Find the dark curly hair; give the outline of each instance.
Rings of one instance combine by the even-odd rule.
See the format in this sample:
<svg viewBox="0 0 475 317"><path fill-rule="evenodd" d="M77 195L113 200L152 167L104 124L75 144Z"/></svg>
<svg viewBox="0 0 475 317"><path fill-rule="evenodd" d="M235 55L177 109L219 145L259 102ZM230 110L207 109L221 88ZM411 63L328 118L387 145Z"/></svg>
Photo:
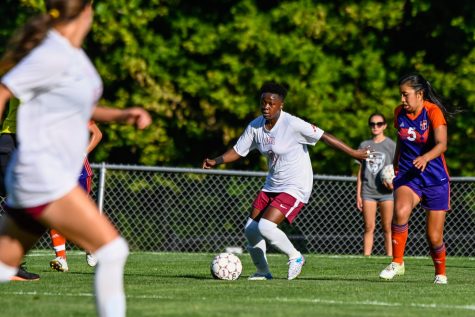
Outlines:
<svg viewBox="0 0 475 317"><path fill-rule="evenodd" d="M262 96L262 94L266 93L270 93L279 95L284 100L287 94L287 89L285 88L281 85L274 82L267 82L263 84L259 91L259 95Z"/></svg>

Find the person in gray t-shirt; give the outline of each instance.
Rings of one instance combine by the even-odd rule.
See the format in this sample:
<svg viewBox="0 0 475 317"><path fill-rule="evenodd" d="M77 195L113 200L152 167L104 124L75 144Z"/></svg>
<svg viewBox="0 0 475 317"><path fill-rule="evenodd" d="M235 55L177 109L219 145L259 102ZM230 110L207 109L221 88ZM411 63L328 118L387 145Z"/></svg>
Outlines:
<svg viewBox="0 0 475 317"><path fill-rule="evenodd" d="M373 246L373 240L375 225L376 213L378 206L380 211L382 226L384 234L386 255L392 256L391 231L391 225L393 213L393 206L394 202L392 190L392 184L383 183L380 176L381 171L384 167L393 163L396 145L394 141L384 135L384 131L387 127L386 119L381 113L375 113L369 116L368 124L371 130L372 135L372 139L364 141L360 144L359 148L369 148L372 152L371 157L363 161L359 168L357 180L357 209L362 212L364 220L364 231L363 252L365 256L371 255Z"/></svg>

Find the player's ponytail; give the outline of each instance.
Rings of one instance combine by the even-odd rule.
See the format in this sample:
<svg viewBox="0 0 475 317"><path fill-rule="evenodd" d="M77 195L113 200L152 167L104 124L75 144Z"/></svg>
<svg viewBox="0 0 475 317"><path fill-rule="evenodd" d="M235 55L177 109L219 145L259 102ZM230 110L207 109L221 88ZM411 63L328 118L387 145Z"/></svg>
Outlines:
<svg viewBox="0 0 475 317"><path fill-rule="evenodd" d="M32 18L20 29L13 36L8 43L7 49L0 61L0 74L3 74L12 68L44 39L51 24L52 18L49 14L41 14Z"/></svg>
<svg viewBox="0 0 475 317"><path fill-rule="evenodd" d="M46 0L46 12L33 17L21 28L15 33L9 41L6 51L0 61L0 75L2 75L12 68L30 52L41 43L46 36L50 28L57 24L67 22L78 16L86 6L91 3L91 0Z"/></svg>
<svg viewBox="0 0 475 317"><path fill-rule="evenodd" d="M454 116L459 110L453 109L453 106L448 104L436 91L429 82L421 75L417 73L411 73L403 76L399 81L399 86L407 84L417 92L422 90L423 94L423 99L427 100L436 105L440 108L446 118L450 118Z"/></svg>

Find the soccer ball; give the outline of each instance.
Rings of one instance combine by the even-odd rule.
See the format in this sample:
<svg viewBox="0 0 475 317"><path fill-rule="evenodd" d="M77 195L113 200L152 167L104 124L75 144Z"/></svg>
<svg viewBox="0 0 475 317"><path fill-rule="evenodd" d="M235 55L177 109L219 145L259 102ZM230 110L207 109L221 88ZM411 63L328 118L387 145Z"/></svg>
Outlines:
<svg viewBox="0 0 475 317"><path fill-rule="evenodd" d="M382 182L386 182L390 184L391 184L395 176L393 165L391 164L392 165L388 165L384 166L380 173L380 177Z"/></svg>
<svg viewBox="0 0 475 317"><path fill-rule="evenodd" d="M237 280L240 276L242 272L242 264L239 258L235 255L231 253L220 253L214 257L210 265L211 274L215 279L228 280Z"/></svg>

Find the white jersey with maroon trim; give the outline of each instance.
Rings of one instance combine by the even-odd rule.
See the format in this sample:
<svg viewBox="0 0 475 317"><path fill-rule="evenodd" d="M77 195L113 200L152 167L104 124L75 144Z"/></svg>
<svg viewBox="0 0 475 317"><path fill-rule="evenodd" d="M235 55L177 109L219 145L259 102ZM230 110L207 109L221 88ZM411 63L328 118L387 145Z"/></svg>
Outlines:
<svg viewBox="0 0 475 317"><path fill-rule="evenodd" d="M289 194L301 201L307 203L310 196L313 184L313 173L307 145L315 145L324 133L321 129L297 117L293 116L281 110L280 116L273 128L270 131L265 128L265 120L263 116L259 116L250 123L233 148L239 155L245 157L252 149L257 149L267 158L269 171L265 184L262 190L268 192L284 192Z"/></svg>
<svg viewBox="0 0 475 317"><path fill-rule="evenodd" d="M18 112L17 136L19 143L18 150L12 161L7 178L8 198L7 203L12 207L31 207L50 202L64 196L76 186L81 169L89 138L88 125L93 109L102 92L102 82L96 70L82 49L73 47L68 40L52 29L45 39L2 78L2 82L21 102Z"/></svg>

